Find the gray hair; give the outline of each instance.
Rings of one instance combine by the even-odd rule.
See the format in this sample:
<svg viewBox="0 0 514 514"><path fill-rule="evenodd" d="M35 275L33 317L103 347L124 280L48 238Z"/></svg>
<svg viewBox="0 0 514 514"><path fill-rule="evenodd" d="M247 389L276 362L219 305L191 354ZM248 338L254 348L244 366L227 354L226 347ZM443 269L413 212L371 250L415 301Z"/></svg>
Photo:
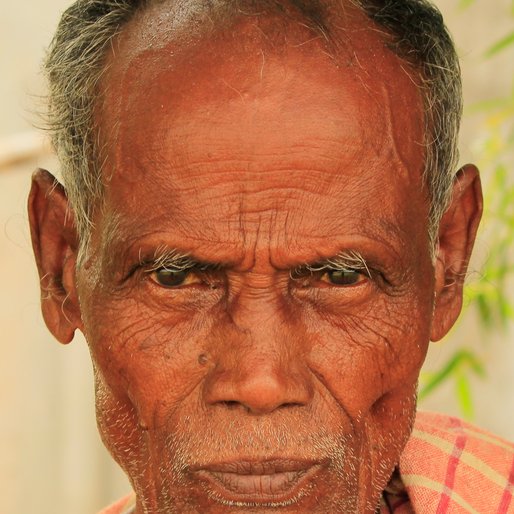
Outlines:
<svg viewBox="0 0 514 514"><path fill-rule="evenodd" d="M161 0L77 0L63 15L50 47L45 63L49 86L48 124L54 146L61 163L63 180L74 215L82 250L86 249L92 223L93 211L103 193L99 152L98 131L93 122L93 112L99 91L99 83L105 70L106 60L112 42L136 13ZM454 45L438 10L427 0L350 0L362 9L384 34L385 44L419 73L420 89L423 98L425 117L425 180L430 196L429 235L434 250L439 222L449 203L458 156L457 143L462 108L460 68ZM319 30L325 38L330 31L330 17L324 12L327 6L343 8L344 0L289 0L289 4L307 21L313 30ZM240 16L249 9L260 13L274 4L276 10L282 10L280 0L192 0L206 10L212 9L214 4L221 5L225 16Z"/></svg>

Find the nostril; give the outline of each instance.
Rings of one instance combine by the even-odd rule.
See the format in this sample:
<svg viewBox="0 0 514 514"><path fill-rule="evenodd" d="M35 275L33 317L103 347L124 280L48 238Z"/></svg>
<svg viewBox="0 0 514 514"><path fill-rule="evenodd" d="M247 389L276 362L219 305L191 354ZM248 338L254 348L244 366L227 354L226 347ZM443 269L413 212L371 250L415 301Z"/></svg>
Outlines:
<svg viewBox="0 0 514 514"><path fill-rule="evenodd" d="M292 402L288 403L284 403L278 406L277 409L289 408L294 407L298 407L302 406L302 403L298 402Z"/></svg>
<svg viewBox="0 0 514 514"><path fill-rule="evenodd" d="M289 409L293 407L301 407L303 403L297 402L289 402L278 405L272 407L268 406L264 408L261 406L254 405L250 406L242 402L235 400L227 400L218 402L218 404L223 406L228 410L234 411L235 410L242 409L247 412L252 413L260 414L277 409Z"/></svg>
<svg viewBox="0 0 514 514"><path fill-rule="evenodd" d="M308 378L298 373L292 373L290 369L285 370L277 366L259 362L250 364L243 361L227 370L214 367L204 382L204 392L206 404L221 407L227 411L263 415L268 414L277 409L304 407L309 404L313 392Z"/></svg>
<svg viewBox="0 0 514 514"><path fill-rule="evenodd" d="M233 401L222 401L221 403L225 406L231 410L233 410L240 406L240 403L232 400Z"/></svg>

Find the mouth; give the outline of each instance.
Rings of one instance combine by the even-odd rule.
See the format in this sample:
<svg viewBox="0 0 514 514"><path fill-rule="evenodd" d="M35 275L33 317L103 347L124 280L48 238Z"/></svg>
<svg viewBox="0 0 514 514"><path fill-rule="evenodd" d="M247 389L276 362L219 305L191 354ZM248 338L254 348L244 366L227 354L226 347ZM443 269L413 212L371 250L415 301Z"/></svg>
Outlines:
<svg viewBox="0 0 514 514"><path fill-rule="evenodd" d="M242 461L236 461L202 466L191 470L208 488L210 497L227 505L248 506L257 504L277 507L289 505L297 502L307 494L317 476L326 464L316 461L284 460Z"/></svg>

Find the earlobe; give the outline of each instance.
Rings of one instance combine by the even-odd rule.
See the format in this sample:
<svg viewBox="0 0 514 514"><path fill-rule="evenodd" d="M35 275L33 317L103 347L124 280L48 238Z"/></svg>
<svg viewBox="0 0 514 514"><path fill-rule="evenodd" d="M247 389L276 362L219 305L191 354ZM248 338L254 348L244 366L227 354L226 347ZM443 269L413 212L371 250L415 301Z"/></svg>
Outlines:
<svg viewBox="0 0 514 514"><path fill-rule="evenodd" d="M431 338L434 342L440 339L448 332L455 322L461 310L464 283L468 265L482 213L483 203L479 173L476 167L472 165L465 165L457 174L454 181L453 192L450 205L442 218L439 229L438 248L435 269L436 282L435 291L435 302Z"/></svg>
<svg viewBox="0 0 514 514"><path fill-rule="evenodd" d="M67 197L63 187L48 171L40 169L34 173L28 203L28 211L32 243L40 279L42 312L47 327L60 342L65 344L72 341L76 328L81 328L80 312L76 288L75 271L78 242L77 235L69 209Z"/></svg>

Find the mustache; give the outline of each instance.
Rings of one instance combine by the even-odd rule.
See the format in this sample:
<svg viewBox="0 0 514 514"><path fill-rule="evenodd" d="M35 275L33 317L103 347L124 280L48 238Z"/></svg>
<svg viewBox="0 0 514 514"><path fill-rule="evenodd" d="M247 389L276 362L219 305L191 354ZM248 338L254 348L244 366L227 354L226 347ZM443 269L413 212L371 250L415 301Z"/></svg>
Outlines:
<svg viewBox="0 0 514 514"><path fill-rule="evenodd" d="M162 512L197 512L196 508L187 509L185 505L175 505L171 491L190 487L191 474L195 469L225 467L232 465L246 467L254 471L261 465L264 471L272 467L276 471L284 470L299 462L322 463L320 464L343 484L326 512L356 512L354 507L356 500L351 492L358 489L359 443L357 435L352 432L352 427L344 426L329 428L321 422L292 423L291 418L245 419L234 419L224 422L218 419L209 419L200 425L187 417L183 417L179 425L170 430L157 446L151 450L161 457L148 463L147 472L153 476L152 483L157 484L158 503L167 506Z"/></svg>
<svg viewBox="0 0 514 514"><path fill-rule="evenodd" d="M173 467L176 472L182 473L193 467L199 467L213 462L238 460L259 461L278 459L299 459L317 461L329 461L340 463L355 459L355 435L342 427L336 432L330 431L320 423L319 425L278 422L273 420L256 420L252 422L237 420L208 422L199 427L197 423L191 424L186 416L181 424L184 427L167 434L163 449L166 454L173 455Z"/></svg>

